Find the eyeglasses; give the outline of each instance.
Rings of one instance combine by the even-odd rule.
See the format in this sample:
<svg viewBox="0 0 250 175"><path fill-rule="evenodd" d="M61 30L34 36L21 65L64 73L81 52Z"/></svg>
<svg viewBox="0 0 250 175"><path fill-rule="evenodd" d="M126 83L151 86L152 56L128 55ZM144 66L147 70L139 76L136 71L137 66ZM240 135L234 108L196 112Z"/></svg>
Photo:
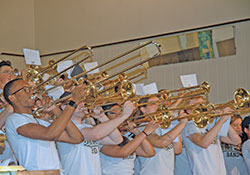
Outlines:
<svg viewBox="0 0 250 175"><path fill-rule="evenodd" d="M14 71L3 71L5 72L1 72L4 74L14 75Z"/></svg>
<svg viewBox="0 0 250 175"><path fill-rule="evenodd" d="M25 86L21 88L10 94L8 95L14 95L20 91L23 90L27 93L30 93L32 91L32 87L29 87Z"/></svg>

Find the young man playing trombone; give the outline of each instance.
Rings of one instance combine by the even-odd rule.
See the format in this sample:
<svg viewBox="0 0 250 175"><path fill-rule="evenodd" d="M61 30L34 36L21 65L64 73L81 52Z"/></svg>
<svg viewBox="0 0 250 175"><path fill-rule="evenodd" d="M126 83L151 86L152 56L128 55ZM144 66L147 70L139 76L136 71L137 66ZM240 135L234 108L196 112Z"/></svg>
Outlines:
<svg viewBox="0 0 250 175"><path fill-rule="evenodd" d="M187 124L187 120L188 119L184 118L180 120L179 124L178 124L172 129L170 131L165 129L159 128L152 134L150 134L147 138L154 147L156 151L156 155L154 157L148 158L138 157L137 159L139 167L135 167L140 169L139 170L135 170L141 175L173 175L174 173L174 151L172 143L180 134L186 125ZM157 96L153 96L147 99L141 99L139 103L139 104L142 103L146 102L149 104L139 107L140 111L145 115L151 114L156 112L159 106L159 99ZM179 115L181 116L185 116L184 112L182 111L183 112Z"/></svg>
<svg viewBox="0 0 250 175"><path fill-rule="evenodd" d="M222 127L225 122L229 119L230 115L226 115L221 117L214 125L211 124L204 128L199 128L194 125L193 121L189 121L186 127L183 132L183 140L190 167L193 175L226 175L226 171L219 138L218 134ZM228 136L220 136L220 138L223 142L233 144L238 144L242 141L235 131L229 126ZM195 98L190 101L191 104L196 103L201 103L204 101L203 98ZM222 112L225 113L231 112L231 109L227 107ZM190 113L192 111L187 111Z"/></svg>
<svg viewBox="0 0 250 175"><path fill-rule="evenodd" d="M71 144L61 142L57 142L57 145L62 166L65 171L65 175L83 174L90 175L101 175L102 173L99 154L99 144L104 145L106 144L111 145L116 145L122 142L123 140L120 133L116 128L126 119L130 116L134 109L135 108L132 102L128 101L124 104L122 112L117 118L110 120L106 116L99 107L94 109L95 112L94 117L100 121L101 123L95 126L83 123L83 119L87 117L84 110L84 103L80 103L73 114L72 119L75 124L83 135L84 137L84 141L78 144L73 145ZM65 106L61 105L61 109L65 110Z"/></svg>
<svg viewBox="0 0 250 175"><path fill-rule="evenodd" d="M84 139L81 133L71 121L71 117L75 110L75 108L80 102L85 100L86 95L86 91L83 86L77 86L72 92L72 99L65 109L62 113L57 113L57 110L52 109L51 111L58 115L58 119L50 123L40 119L34 118L32 114L32 109L35 105L35 101L32 97L33 91L30 85L22 79L14 79L7 83L4 88L4 96L6 100L14 109L14 113L6 119L6 134L12 148L21 166L28 170L50 170L61 169L61 167L54 141L60 141L75 144L80 143ZM50 99L46 98L41 100L44 106L51 105Z"/></svg>

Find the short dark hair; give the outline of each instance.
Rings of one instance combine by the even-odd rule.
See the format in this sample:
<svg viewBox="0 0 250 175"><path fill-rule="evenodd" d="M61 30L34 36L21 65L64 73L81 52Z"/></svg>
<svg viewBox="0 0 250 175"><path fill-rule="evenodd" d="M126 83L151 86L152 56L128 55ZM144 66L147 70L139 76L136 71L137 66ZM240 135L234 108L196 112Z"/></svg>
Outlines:
<svg viewBox="0 0 250 175"><path fill-rule="evenodd" d="M4 86L3 93L5 99L9 104L13 106L13 105L9 98L10 92L10 90L12 86L14 83L15 82L23 79L21 78L18 78L14 79L10 81Z"/></svg>
<svg viewBox="0 0 250 175"><path fill-rule="evenodd" d="M11 62L9 61L4 61L4 60L0 62L0 68L4 66L7 66L12 67L11 64Z"/></svg>
<svg viewBox="0 0 250 175"><path fill-rule="evenodd" d="M247 135L244 131L245 128L249 129L250 120L250 116L248 116L244 118L242 122L242 135L243 133L242 138L242 143L243 143L248 139L249 139Z"/></svg>
<svg viewBox="0 0 250 175"><path fill-rule="evenodd" d="M102 107L103 110L105 111L109 110L113 107L120 104L117 103L115 103L106 105L104 104ZM108 112L105 112L105 115L108 115Z"/></svg>

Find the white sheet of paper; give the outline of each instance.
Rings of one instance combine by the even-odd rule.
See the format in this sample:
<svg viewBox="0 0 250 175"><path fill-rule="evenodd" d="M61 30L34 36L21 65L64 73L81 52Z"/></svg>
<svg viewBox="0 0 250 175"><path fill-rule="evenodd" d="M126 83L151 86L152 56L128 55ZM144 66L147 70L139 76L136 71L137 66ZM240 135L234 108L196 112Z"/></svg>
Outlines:
<svg viewBox="0 0 250 175"><path fill-rule="evenodd" d="M144 84L145 83L141 83L137 84L133 84L136 92L136 95L145 95L143 90Z"/></svg>
<svg viewBox="0 0 250 175"><path fill-rule="evenodd" d="M143 86L143 90L144 94L153 94L158 93L158 91L156 83L150 83L152 84L145 85Z"/></svg>
<svg viewBox="0 0 250 175"><path fill-rule="evenodd" d="M195 74L190 74L186 75L180 75L180 77L183 87L187 87L194 86L198 85L197 79L197 75Z"/></svg>
<svg viewBox="0 0 250 175"><path fill-rule="evenodd" d="M25 59L25 63L28 64L37 65L41 65L40 54L38 50L35 50L24 48L23 49Z"/></svg>
<svg viewBox="0 0 250 175"><path fill-rule="evenodd" d="M61 86L56 87L58 88L53 89L48 92L48 95L54 99L52 100L56 100L60 98L60 97L64 92L64 88ZM54 86L51 85L47 85L46 84L45 89L48 89Z"/></svg>
<svg viewBox="0 0 250 175"><path fill-rule="evenodd" d="M61 72L69 67L73 65L73 61L71 60L65 60L67 61L63 61L58 64L57 68L57 72ZM73 68L70 69L64 73L67 73L69 78L70 78L70 75L73 69Z"/></svg>
<svg viewBox="0 0 250 175"><path fill-rule="evenodd" d="M84 66L85 70L88 71L98 66L98 63L96 62L91 62L89 63L85 63ZM99 71L100 73L99 68L98 68L94 70L88 73L88 74L99 73Z"/></svg>

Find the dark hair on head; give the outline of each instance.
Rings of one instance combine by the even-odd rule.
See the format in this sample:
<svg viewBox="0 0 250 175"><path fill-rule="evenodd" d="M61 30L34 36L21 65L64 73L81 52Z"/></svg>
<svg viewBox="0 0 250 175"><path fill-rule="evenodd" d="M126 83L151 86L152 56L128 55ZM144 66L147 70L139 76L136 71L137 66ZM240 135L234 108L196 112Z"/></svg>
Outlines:
<svg viewBox="0 0 250 175"><path fill-rule="evenodd" d="M249 129L250 120L250 116L248 116L244 118L242 122L242 135L243 133L242 138L242 144L247 140L249 139L248 136L244 131L245 128Z"/></svg>
<svg viewBox="0 0 250 175"><path fill-rule="evenodd" d="M61 99L71 94L71 92L66 91L58 98ZM62 112L63 110L61 106L60 104L59 108ZM62 101L62 104L66 102L67 101Z"/></svg>
<svg viewBox="0 0 250 175"><path fill-rule="evenodd" d="M108 110L117 105L120 105L116 103L114 103L112 104L106 105L102 106L102 107L104 111ZM108 115L108 112L105 112L105 115Z"/></svg>
<svg viewBox="0 0 250 175"><path fill-rule="evenodd" d="M65 79L65 75L63 73L59 78L63 79L64 81Z"/></svg>
<svg viewBox="0 0 250 175"><path fill-rule="evenodd" d="M235 120L240 119L242 120L242 118L239 114L236 114L232 115L231 119L230 124L234 122Z"/></svg>
<svg viewBox="0 0 250 175"><path fill-rule="evenodd" d="M0 68L4 66L8 66L11 67L11 62L9 61L1 61L0 64Z"/></svg>
<svg viewBox="0 0 250 175"><path fill-rule="evenodd" d="M9 104L13 106L13 105L9 98L10 92L10 90L12 86L14 83L15 82L23 79L21 78L18 78L14 79L10 81L4 86L3 93L5 99Z"/></svg>

